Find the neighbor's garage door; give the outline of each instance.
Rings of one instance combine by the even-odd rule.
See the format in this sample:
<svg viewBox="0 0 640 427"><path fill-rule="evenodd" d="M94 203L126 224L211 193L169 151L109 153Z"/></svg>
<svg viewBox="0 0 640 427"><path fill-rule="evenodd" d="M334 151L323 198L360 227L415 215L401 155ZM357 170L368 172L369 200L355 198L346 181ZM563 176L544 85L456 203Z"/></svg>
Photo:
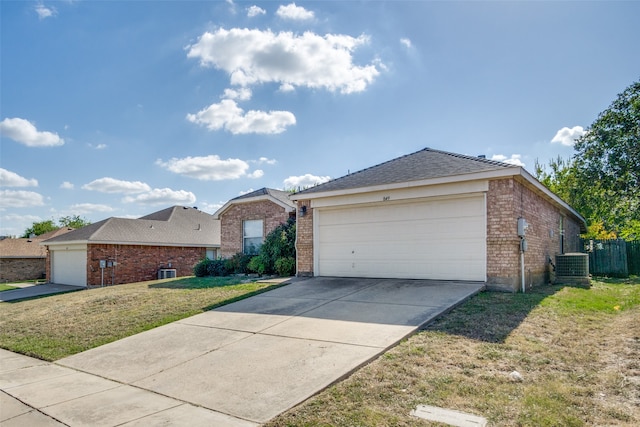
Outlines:
<svg viewBox="0 0 640 427"><path fill-rule="evenodd" d="M53 283L80 286L86 286L87 282L86 271L86 266L87 252L86 248L82 249L59 249L51 250L51 263L52 269L51 274Z"/></svg>
<svg viewBox="0 0 640 427"><path fill-rule="evenodd" d="M471 196L431 199L408 203L388 202L372 205L337 208L322 208L317 211L316 270L320 276L435 279L486 281L486 226L484 194Z"/></svg>

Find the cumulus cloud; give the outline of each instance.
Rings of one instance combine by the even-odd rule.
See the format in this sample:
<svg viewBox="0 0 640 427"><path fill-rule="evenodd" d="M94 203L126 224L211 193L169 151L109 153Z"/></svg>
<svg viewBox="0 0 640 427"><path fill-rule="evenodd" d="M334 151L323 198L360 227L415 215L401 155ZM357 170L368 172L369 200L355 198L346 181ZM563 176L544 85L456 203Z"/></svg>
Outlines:
<svg viewBox="0 0 640 427"><path fill-rule="evenodd" d="M412 43L410 39L406 38L401 38L399 42L407 48L411 48L412 47Z"/></svg>
<svg viewBox="0 0 640 427"><path fill-rule="evenodd" d="M251 110L245 113L244 110L239 107L236 102L230 99L223 99L220 103L211 105L195 114L188 114L187 118L190 122L206 126L210 130L218 130L223 129L235 134L247 134L251 133L262 134L278 134L284 132L286 127L296 123L295 117L291 112L285 111L272 111L268 112Z"/></svg>
<svg viewBox="0 0 640 427"><path fill-rule="evenodd" d="M37 187L39 182L35 179L28 179L21 176L14 172L7 170L3 168L0 168L0 186L11 187Z"/></svg>
<svg viewBox="0 0 640 427"><path fill-rule="evenodd" d="M82 189L107 193L114 193L133 194L151 191L151 187L147 184L139 181L128 181L120 180L109 177L102 177L104 178L97 179L89 183L82 186Z"/></svg>
<svg viewBox="0 0 640 427"><path fill-rule="evenodd" d="M306 8L298 6L294 3L287 5L280 5L275 14L279 17L283 19L296 20L309 20L314 18L314 13L305 9Z"/></svg>
<svg viewBox="0 0 640 427"><path fill-rule="evenodd" d="M80 215L92 213L97 212L111 212L115 210L110 206L102 204L84 203L80 203L78 204L74 204L70 206L70 211L74 212L75 215Z"/></svg>
<svg viewBox="0 0 640 427"><path fill-rule="evenodd" d="M29 191L4 190L0 190L0 208L20 208L41 206L44 205L43 196L38 193Z"/></svg>
<svg viewBox="0 0 640 427"><path fill-rule="evenodd" d="M261 177L264 176L264 171L263 171L259 169L247 175L248 178L256 179Z"/></svg>
<svg viewBox="0 0 640 427"><path fill-rule="evenodd" d="M564 127L558 131L551 141L551 143L559 143L566 146L572 146L575 144L576 140L583 136L586 132L582 126L576 126L572 128Z"/></svg>
<svg viewBox="0 0 640 427"><path fill-rule="evenodd" d="M64 144L64 140L58 136L58 134L46 131L38 131L34 125L27 120L20 118L5 118L0 124L0 135L7 137L15 141L30 147L60 146Z"/></svg>
<svg viewBox="0 0 640 427"><path fill-rule="evenodd" d="M232 89L228 88L224 92L221 98L225 99L229 99L243 101L250 100L252 96L252 92L251 89L247 88Z"/></svg>
<svg viewBox="0 0 640 427"><path fill-rule="evenodd" d="M193 178L206 181L216 181L237 179L247 175L249 164L241 159L222 159L217 155L211 155L198 157L172 158L165 162L160 159L156 161L156 164L174 173Z"/></svg>
<svg viewBox="0 0 640 427"><path fill-rule="evenodd" d="M197 58L202 66L210 66L229 73L231 85L246 86L263 83L277 83L285 88L304 87L339 91L346 94L365 90L380 73L375 64L359 66L353 63L353 52L359 47L368 43L369 39L364 35L356 37L329 34L322 36L307 31L301 35L290 32L275 33L269 30L235 28L228 30L221 28L213 32L206 32L200 36L197 42L189 46L187 56L191 58Z"/></svg>
<svg viewBox="0 0 640 427"><path fill-rule="evenodd" d="M263 15L266 14L266 11L258 6L254 5L252 5L246 9L247 11L247 16L250 17L255 17L259 15Z"/></svg>
<svg viewBox="0 0 640 427"><path fill-rule="evenodd" d="M252 163L263 164L273 165L277 163L277 160L273 159L269 159L265 157L261 157L257 160L251 160Z"/></svg>
<svg viewBox="0 0 640 427"><path fill-rule="evenodd" d="M165 205L169 204L172 205L176 204L181 205L192 205L196 200L195 194L184 190L174 190L167 188L163 188L161 189L154 189L150 191L133 196L128 196L121 200L125 203L136 203L148 205Z"/></svg>
<svg viewBox="0 0 640 427"><path fill-rule="evenodd" d="M521 160L521 155L519 154L513 154L509 157L506 156L501 154L496 154L491 157L491 160L498 161L512 165L524 167L525 165Z"/></svg>
<svg viewBox="0 0 640 427"><path fill-rule="evenodd" d="M66 181L64 181L60 186L61 189L71 190L75 187L73 183Z"/></svg>
<svg viewBox="0 0 640 427"><path fill-rule="evenodd" d="M294 188L294 189L310 187L319 184L329 181L332 178L329 176L316 176L308 173L300 176L291 176L285 179L283 183L285 189L289 189Z"/></svg>
<svg viewBox="0 0 640 427"><path fill-rule="evenodd" d="M48 7L41 3L38 3L34 8L34 9L40 20L55 16L57 14L57 10L53 7Z"/></svg>
<svg viewBox="0 0 640 427"><path fill-rule="evenodd" d="M203 211L212 214L216 212L219 209L226 203L222 201L220 201L216 203L212 203L204 202L200 204L199 204L198 208Z"/></svg>

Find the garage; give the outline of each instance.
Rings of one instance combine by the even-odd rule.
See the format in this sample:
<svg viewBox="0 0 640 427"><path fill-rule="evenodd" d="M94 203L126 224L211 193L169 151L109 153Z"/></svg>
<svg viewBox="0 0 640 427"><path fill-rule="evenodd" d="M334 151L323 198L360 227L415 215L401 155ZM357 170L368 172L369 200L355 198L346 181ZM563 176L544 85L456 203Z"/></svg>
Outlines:
<svg viewBox="0 0 640 427"><path fill-rule="evenodd" d="M486 216L484 192L477 194L427 198L408 201L388 201L380 203L318 208L314 213L314 223L315 270L319 276L432 279L486 281Z"/></svg>
<svg viewBox="0 0 640 427"><path fill-rule="evenodd" d="M79 286L86 286L87 282L87 274L86 270L87 262L87 250L86 245L76 245L72 246L60 247L58 248L50 247L51 265L51 281L56 284L61 284Z"/></svg>

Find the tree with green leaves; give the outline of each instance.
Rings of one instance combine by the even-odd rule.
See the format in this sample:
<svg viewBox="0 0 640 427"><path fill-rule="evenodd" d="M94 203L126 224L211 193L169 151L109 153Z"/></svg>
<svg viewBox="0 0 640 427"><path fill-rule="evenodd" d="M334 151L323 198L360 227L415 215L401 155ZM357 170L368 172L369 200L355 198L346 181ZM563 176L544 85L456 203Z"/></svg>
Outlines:
<svg viewBox="0 0 640 427"><path fill-rule="evenodd" d="M36 236L50 232L62 227L68 227L78 229L92 223L86 219L82 218L78 215L74 215L72 216L64 216L60 218L56 224L53 219L36 222L33 222L31 226L26 229L22 237L28 238L33 235Z"/></svg>
<svg viewBox="0 0 640 427"><path fill-rule="evenodd" d="M627 87L606 110L602 112L582 137L577 140L574 147L576 152L570 160L558 158L549 162L549 171L536 161L535 172L538 179L552 191L569 203L589 221L589 230L588 237L609 236L615 235L630 240L640 239L640 80Z"/></svg>

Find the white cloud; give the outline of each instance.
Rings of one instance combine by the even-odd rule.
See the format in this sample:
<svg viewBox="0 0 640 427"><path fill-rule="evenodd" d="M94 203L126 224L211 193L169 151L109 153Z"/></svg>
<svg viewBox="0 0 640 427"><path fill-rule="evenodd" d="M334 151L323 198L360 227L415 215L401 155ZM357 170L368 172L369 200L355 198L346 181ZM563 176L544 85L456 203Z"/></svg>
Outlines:
<svg viewBox="0 0 640 427"><path fill-rule="evenodd" d="M267 13L266 12L265 10L255 5L253 5L246 9L247 11L247 16L250 17L255 17L259 15L263 15Z"/></svg>
<svg viewBox="0 0 640 427"><path fill-rule="evenodd" d="M88 146L96 150L102 150L107 148L107 145L103 143L97 144L98 145L94 145L90 143L89 142Z"/></svg>
<svg viewBox="0 0 640 427"><path fill-rule="evenodd" d="M361 66L354 65L352 52L369 41L368 37L363 35L356 38L346 35L337 35L329 34L322 36L307 31L301 35L290 32L274 33L270 30L246 29L236 28L228 30L222 28L212 32L205 32L196 43L188 47L188 58L198 58L202 66L211 66L229 73L231 84L242 86L272 82L280 84L285 89L297 87L319 88L348 94L365 90L379 74L378 63Z"/></svg>
<svg viewBox="0 0 640 427"><path fill-rule="evenodd" d="M217 203L210 203L206 202L199 204L198 208L203 211L212 214L216 212L219 209L226 203L222 201L221 201Z"/></svg>
<svg viewBox="0 0 640 427"><path fill-rule="evenodd" d="M234 134L247 134L251 133L262 134L278 134L284 132L286 127L296 123L295 117L291 112L285 111L272 111L268 112L251 110L245 113L233 100L225 99L218 104L213 104L195 114L188 114L187 118L190 122L206 126L210 130L217 130L224 129Z"/></svg>
<svg viewBox="0 0 640 427"><path fill-rule="evenodd" d="M28 179L21 176L16 173L10 171L0 167L0 186L11 187L31 187L29 186L38 187L38 181L35 179Z"/></svg>
<svg viewBox="0 0 640 427"><path fill-rule="evenodd" d="M296 6L295 2L285 6L283 5L279 6L276 12L276 15L283 19L298 20L308 20L314 18L314 13L305 9L304 7Z"/></svg>
<svg viewBox="0 0 640 427"><path fill-rule="evenodd" d="M239 193L240 197L242 195L248 194L254 191L256 191L252 188L249 189L245 191L240 191Z"/></svg>
<svg viewBox="0 0 640 427"><path fill-rule="evenodd" d="M412 47L412 43L410 39L406 38L401 38L399 42L407 48L411 48Z"/></svg>
<svg viewBox="0 0 640 427"><path fill-rule="evenodd" d="M166 204L175 205L175 204L182 205L192 205L196 200L195 194L184 190L174 190L167 188L163 188L161 189L156 189L134 196L128 196L121 200L125 203L138 203L148 205L168 205Z"/></svg>
<svg viewBox="0 0 640 427"><path fill-rule="evenodd" d="M201 180L209 180L213 181L237 179L246 175L249 168L249 164L241 159L230 159L222 160L217 154L199 157L173 158L165 162L159 159L156 164L174 173Z"/></svg>
<svg viewBox="0 0 640 427"><path fill-rule="evenodd" d="M34 9L38 16L40 20L55 16L57 14L57 10L53 7L48 7L41 3L38 3L34 8Z"/></svg>
<svg viewBox="0 0 640 427"><path fill-rule="evenodd" d="M248 178L256 179L261 177L264 176L264 171L263 171L259 169L247 175Z"/></svg>
<svg viewBox="0 0 640 427"><path fill-rule="evenodd" d="M115 210L110 206L102 204L84 203L80 203L71 205L69 210L73 212L73 215L80 215L92 213L97 212L111 212Z"/></svg>
<svg viewBox="0 0 640 427"><path fill-rule="evenodd" d="M70 190L74 189L74 184L67 181L64 181L60 186L61 189L65 189Z"/></svg>
<svg viewBox="0 0 640 427"><path fill-rule="evenodd" d="M564 127L558 131L551 141L551 143L559 143L566 146L573 146L576 140L583 136L586 132L582 126L576 126L572 128Z"/></svg>
<svg viewBox="0 0 640 427"><path fill-rule="evenodd" d="M22 235L27 228L31 226L35 222L43 221L41 217L34 215L28 215L12 213L0 217L0 235L10 235L17 236Z"/></svg>
<svg viewBox="0 0 640 427"><path fill-rule="evenodd" d="M19 118L5 118L0 124L0 135L5 136L15 141L30 147L59 146L64 144L64 140L55 133L44 131L38 131L34 125L27 120Z"/></svg>
<svg viewBox="0 0 640 427"><path fill-rule="evenodd" d="M257 160L251 160L252 163L263 164L273 165L277 163L277 160L273 159L269 159L265 157L261 157Z"/></svg>
<svg viewBox="0 0 640 427"><path fill-rule="evenodd" d="M285 189L295 189L309 187L329 181L332 178L329 176L316 176L308 173L300 176L291 176L285 179L283 183Z"/></svg>
<svg viewBox="0 0 640 427"><path fill-rule="evenodd" d="M41 206L44 205L43 196L38 193L29 191L0 190L0 208L20 208Z"/></svg>
<svg viewBox="0 0 640 427"><path fill-rule="evenodd" d="M109 177L102 177L104 178L97 179L89 183L82 186L82 189L107 193L120 193L129 194L147 192L151 190L151 188L148 184L138 181L125 181L116 179Z"/></svg>
<svg viewBox="0 0 640 427"><path fill-rule="evenodd" d="M252 96L252 91L248 88L241 88L236 90L227 88L224 92L221 98L226 99L245 101L250 100Z"/></svg>
<svg viewBox="0 0 640 427"><path fill-rule="evenodd" d="M500 154L496 154L491 157L491 160L497 161L513 165L518 166L524 167L525 165L521 160L521 155L519 154L512 154L510 158L504 155Z"/></svg>

